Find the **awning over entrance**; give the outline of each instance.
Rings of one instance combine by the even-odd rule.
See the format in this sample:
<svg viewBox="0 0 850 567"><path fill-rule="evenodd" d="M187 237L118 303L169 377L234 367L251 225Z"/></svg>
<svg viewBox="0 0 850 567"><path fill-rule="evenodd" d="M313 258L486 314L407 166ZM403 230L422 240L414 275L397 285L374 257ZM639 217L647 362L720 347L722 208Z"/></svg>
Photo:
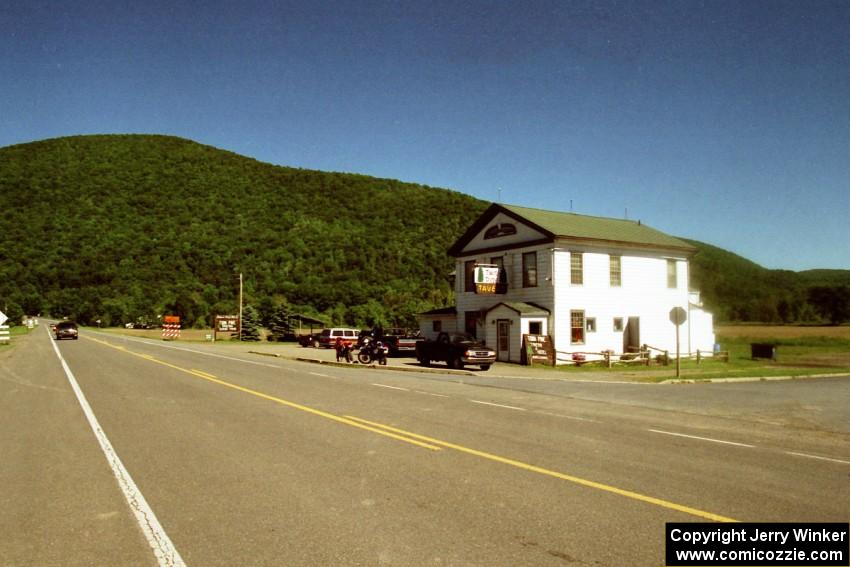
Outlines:
<svg viewBox="0 0 850 567"><path fill-rule="evenodd" d="M487 310L488 313L493 310L503 306L508 308L515 312L522 317L548 317L550 313L548 309L532 303L505 301L507 302L500 302Z"/></svg>

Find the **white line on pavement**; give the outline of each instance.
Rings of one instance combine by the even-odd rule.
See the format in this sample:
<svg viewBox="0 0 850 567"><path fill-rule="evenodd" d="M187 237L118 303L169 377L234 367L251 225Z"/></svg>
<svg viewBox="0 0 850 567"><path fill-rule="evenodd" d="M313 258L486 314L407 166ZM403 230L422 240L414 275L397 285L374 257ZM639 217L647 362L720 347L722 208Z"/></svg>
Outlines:
<svg viewBox="0 0 850 567"><path fill-rule="evenodd" d="M750 448L754 448L756 446L747 444L736 442L696 436L673 432L652 429L647 430L656 433L687 438L711 442L732 445Z"/></svg>
<svg viewBox="0 0 850 567"><path fill-rule="evenodd" d="M390 389L405 391L411 391L407 388L405 388L393 386L382 384L376 383L374 383L371 385Z"/></svg>
<svg viewBox="0 0 850 567"><path fill-rule="evenodd" d="M414 392L415 393L432 396L437 397L447 398L450 396L446 395L440 394L424 391L417 390L413 390Z"/></svg>
<svg viewBox="0 0 850 567"><path fill-rule="evenodd" d="M850 461L814 455L796 452L786 451L786 454L803 457L820 460L838 463L843 464L850 464Z"/></svg>
<svg viewBox="0 0 850 567"><path fill-rule="evenodd" d="M520 411L528 411L524 408L488 402L484 401L474 400L470 399L471 402L479 404L497 407L515 410Z"/></svg>
<svg viewBox="0 0 850 567"><path fill-rule="evenodd" d="M590 422L597 423L601 423L601 421L593 419L567 415L548 412L543 411L539 411L535 413L538 413L544 415L562 418L574 420Z"/></svg>
<svg viewBox="0 0 850 567"><path fill-rule="evenodd" d="M120 459L97 420L70 368L62 356L54 341L50 341L72 388L79 402L112 471L139 525L154 553L160 566L165 567L184 567L185 563Z"/></svg>
<svg viewBox="0 0 850 567"><path fill-rule="evenodd" d="M319 373L313 372L309 372L310 375L327 378L330 378L330 376L326 374Z"/></svg>

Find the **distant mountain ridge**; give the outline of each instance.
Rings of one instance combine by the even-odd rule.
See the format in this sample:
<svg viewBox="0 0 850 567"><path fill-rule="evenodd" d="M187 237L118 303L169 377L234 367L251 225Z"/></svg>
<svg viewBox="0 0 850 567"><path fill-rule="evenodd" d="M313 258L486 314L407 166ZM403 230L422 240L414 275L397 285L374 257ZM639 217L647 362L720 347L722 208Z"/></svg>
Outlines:
<svg viewBox="0 0 850 567"><path fill-rule="evenodd" d="M214 314L235 313L238 272L244 274L246 301L267 317L280 304L331 321L362 325L374 323L413 324L417 312L454 303L447 276L454 266L445 250L489 204L459 192L355 174L322 172L273 165L181 138L155 135L97 135L59 138L0 148L0 244L5 256L0 268L0 300L22 312L67 315L87 323L118 324L171 311L180 313L188 324L208 324ZM699 251L692 263L692 285L702 291L705 302L721 319L776 320L785 309L777 297L792 299L806 287L828 283L850 284L849 270L816 270L798 273L769 270L713 246L689 240ZM805 306L787 307L797 317L807 315Z"/></svg>

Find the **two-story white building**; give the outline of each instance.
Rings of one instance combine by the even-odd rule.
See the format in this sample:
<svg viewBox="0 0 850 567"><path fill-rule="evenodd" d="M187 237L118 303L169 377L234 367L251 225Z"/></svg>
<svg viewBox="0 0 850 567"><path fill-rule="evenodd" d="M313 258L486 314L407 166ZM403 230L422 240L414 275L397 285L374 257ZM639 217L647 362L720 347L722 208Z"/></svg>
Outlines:
<svg viewBox="0 0 850 567"><path fill-rule="evenodd" d="M696 249L687 243L635 221L598 217L495 204L491 205L448 250L456 259L456 309L443 309L421 314L420 323L424 335L433 337L438 331L465 331L478 337L497 351L499 361L521 361L523 334L550 336L557 352L562 353L597 353L608 351L618 354L637 350L642 344L676 353L677 327L671 320L671 312L676 306L684 310L687 320L678 327L681 352L712 352L715 342L712 315L703 310L697 292L689 291L689 259ZM490 274L498 273L498 282L494 285L478 285L485 270Z"/></svg>

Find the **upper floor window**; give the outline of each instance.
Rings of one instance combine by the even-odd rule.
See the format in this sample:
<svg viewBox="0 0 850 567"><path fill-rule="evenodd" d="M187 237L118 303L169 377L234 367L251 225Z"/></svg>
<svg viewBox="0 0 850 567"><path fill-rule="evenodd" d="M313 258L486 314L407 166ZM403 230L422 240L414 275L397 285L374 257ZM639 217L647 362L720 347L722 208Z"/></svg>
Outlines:
<svg viewBox="0 0 850 567"><path fill-rule="evenodd" d="M537 252L527 252L522 254L523 280L523 287L537 287Z"/></svg>
<svg viewBox="0 0 850 567"><path fill-rule="evenodd" d="M474 292L475 290L474 272L476 263L475 260L469 260L464 263L464 292Z"/></svg>
<svg viewBox="0 0 850 567"><path fill-rule="evenodd" d="M499 256L490 258L490 263L499 268L499 273L496 288L496 293L503 294L507 292L507 273L504 267L504 256Z"/></svg>
<svg viewBox="0 0 850 567"><path fill-rule="evenodd" d="M571 284L576 285L583 285L583 253L579 252L570 252L571 266Z"/></svg>
<svg viewBox="0 0 850 567"><path fill-rule="evenodd" d="M622 285L621 266L621 256L615 255L611 255L609 258L609 267L610 287L619 287Z"/></svg>
<svg viewBox="0 0 850 567"><path fill-rule="evenodd" d="M677 261L673 259L667 259L667 288L674 289L678 287Z"/></svg>

